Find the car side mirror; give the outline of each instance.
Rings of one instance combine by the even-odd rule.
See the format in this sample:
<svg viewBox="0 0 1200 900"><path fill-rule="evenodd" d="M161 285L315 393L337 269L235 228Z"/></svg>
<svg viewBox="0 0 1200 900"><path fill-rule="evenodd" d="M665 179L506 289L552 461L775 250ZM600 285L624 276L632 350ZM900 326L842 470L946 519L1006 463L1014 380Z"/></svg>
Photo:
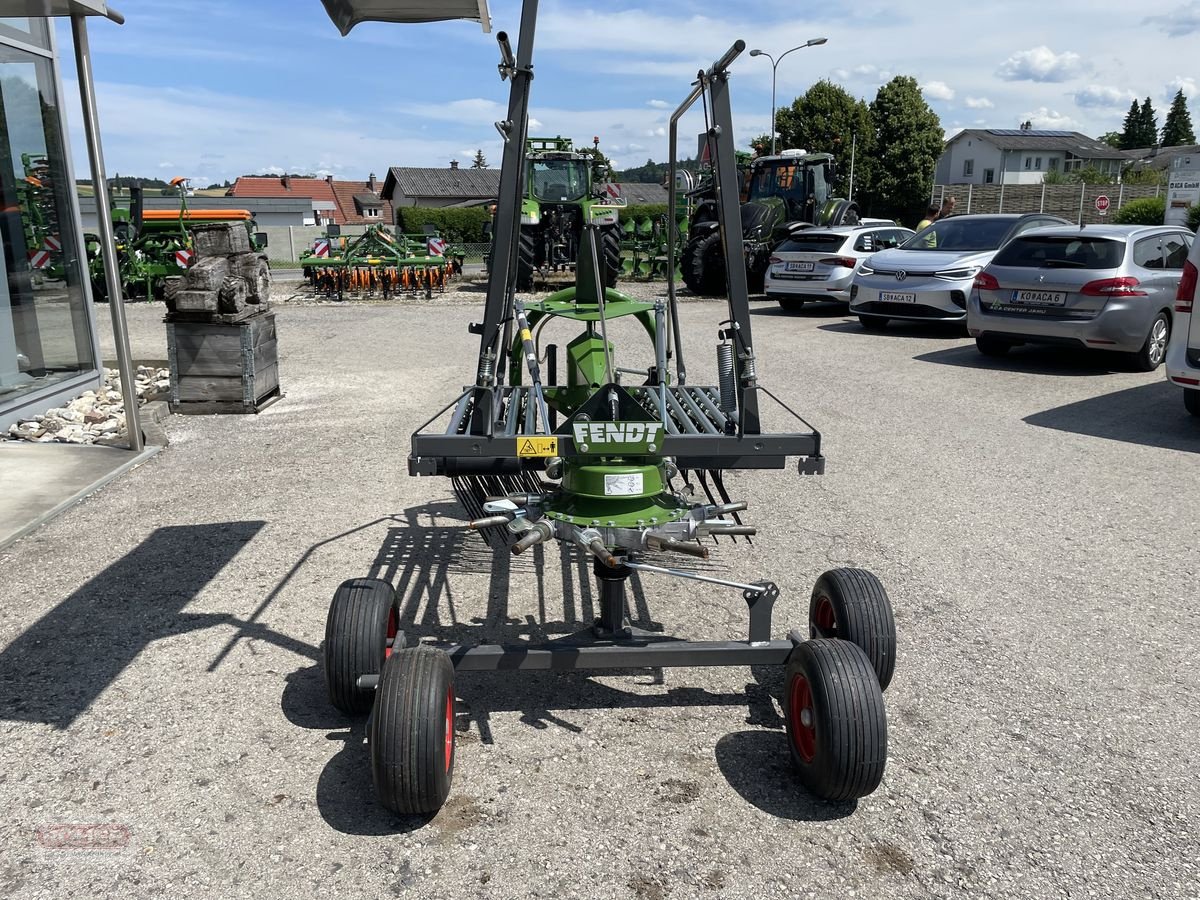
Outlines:
<svg viewBox="0 0 1200 900"><path fill-rule="evenodd" d="M267 233L263 232L256 232L253 236L253 242L256 249L261 250L267 247L269 242L269 237Z"/></svg>

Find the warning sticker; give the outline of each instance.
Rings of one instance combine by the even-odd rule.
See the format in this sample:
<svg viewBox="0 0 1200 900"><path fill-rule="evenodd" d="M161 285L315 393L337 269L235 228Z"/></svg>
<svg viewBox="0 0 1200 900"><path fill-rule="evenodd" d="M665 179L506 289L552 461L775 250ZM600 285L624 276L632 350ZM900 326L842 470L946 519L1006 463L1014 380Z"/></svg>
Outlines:
<svg viewBox="0 0 1200 900"><path fill-rule="evenodd" d="M643 493L643 474L639 473L604 475L604 492L606 496L635 496Z"/></svg>
<svg viewBox="0 0 1200 900"><path fill-rule="evenodd" d="M518 439L517 445L518 456L524 458L552 457L558 455L558 439L554 437L529 437Z"/></svg>

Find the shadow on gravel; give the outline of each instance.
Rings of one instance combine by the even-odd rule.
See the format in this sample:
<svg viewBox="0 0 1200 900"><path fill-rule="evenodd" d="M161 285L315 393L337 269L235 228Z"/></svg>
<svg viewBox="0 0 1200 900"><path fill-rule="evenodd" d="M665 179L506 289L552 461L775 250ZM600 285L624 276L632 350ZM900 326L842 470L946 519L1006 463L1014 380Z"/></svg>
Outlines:
<svg viewBox="0 0 1200 900"><path fill-rule="evenodd" d="M820 330L851 333L879 338L966 339L962 324L957 323L892 321L883 330L869 331L856 321L845 321L818 326Z"/></svg>
<svg viewBox="0 0 1200 900"><path fill-rule="evenodd" d="M757 808L775 817L789 820L817 822L841 819L853 814L857 806L856 801L832 803L818 799L807 792L799 781L792 767L785 734L778 732L742 731L726 735L717 742L715 754L718 765L727 782L743 799Z"/></svg>
<svg viewBox="0 0 1200 900"><path fill-rule="evenodd" d="M1037 346L1015 347L1004 357L985 357L973 344L924 354L913 357L918 361L975 369L1066 376L1097 376L1130 371L1118 354L1062 347Z"/></svg>
<svg viewBox="0 0 1200 900"><path fill-rule="evenodd" d="M1095 437L1173 450L1200 453L1200 422L1183 408L1182 389L1163 380L1123 390L1052 409L1026 417L1024 421L1028 424Z"/></svg>
<svg viewBox="0 0 1200 900"><path fill-rule="evenodd" d="M772 300L772 306L752 308L750 313L756 316L805 319L804 318L837 318L846 319L846 304L834 301L822 302L807 302L800 308L796 310L785 310Z"/></svg>
<svg viewBox="0 0 1200 900"><path fill-rule="evenodd" d="M181 612L267 523L260 520L158 528L139 545L98 574L37 621L0 653L0 719L44 723L60 728L69 727L153 640L221 624L241 624L231 616L220 614L185 614ZM255 630L254 637L272 638Z"/></svg>

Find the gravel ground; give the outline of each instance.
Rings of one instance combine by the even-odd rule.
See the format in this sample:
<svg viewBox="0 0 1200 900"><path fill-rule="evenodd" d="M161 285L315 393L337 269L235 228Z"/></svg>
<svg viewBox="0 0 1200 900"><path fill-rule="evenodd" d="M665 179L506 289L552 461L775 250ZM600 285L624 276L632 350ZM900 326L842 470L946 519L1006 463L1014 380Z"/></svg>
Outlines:
<svg viewBox="0 0 1200 900"><path fill-rule="evenodd" d="M318 659L328 599L342 578L369 573L392 579L404 591L409 632L440 637L567 633L593 614L591 585L553 548L513 561L461 531L447 481L406 476L407 436L468 378L478 340L465 331L483 298L477 289L429 303L279 305L282 400L257 417L171 417L168 451L0 554L7 599L0 620L0 880L3 896L339 896L669 898L699 897L1200 897L1200 678L1193 663L1200 561L1195 545L1200 430L1161 375L1127 373L1106 358L1030 349L987 361L956 331L901 326L869 335L833 307L791 316L754 304L760 376L826 435L827 476L743 472L728 479L761 531L754 546L724 544L716 560L730 576L778 581L777 633L803 623L813 580L832 565L865 565L884 579L896 608L901 647L896 676L887 694L891 755L882 788L854 805L823 805L802 793L789 771L775 672L717 668L617 674L464 675L457 680L459 747L451 799L433 821L396 819L373 804L361 722L340 717L326 702ZM631 587L637 618L691 638L741 635L745 612L738 594L647 576ZM697 301L684 306L693 378L714 371L712 342L724 306ZM129 306L137 356L164 358L161 306ZM63 824L101 824L115 849L57 850Z"/></svg>

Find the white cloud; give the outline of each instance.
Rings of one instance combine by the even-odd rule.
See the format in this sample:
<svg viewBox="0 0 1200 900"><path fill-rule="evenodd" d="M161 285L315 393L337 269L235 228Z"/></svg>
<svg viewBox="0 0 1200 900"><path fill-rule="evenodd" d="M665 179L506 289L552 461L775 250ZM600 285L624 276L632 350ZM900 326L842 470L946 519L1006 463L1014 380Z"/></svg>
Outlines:
<svg viewBox="0 0 1200 900"><path fill-rule="evenodd" d="M1130 101L1136 96L1130 91L1108 86L1090 84L1074 93L1074 99L1078 106L1088 108L1112 108L1127 107Z"/></svg>
<svg viewBox="0 0 1200 900"><path fill-rule="evenodd" d="M652 99L647 102L647 106L657 109L664 110L670 108L670 104L666 101L659 99Z"/></svg>
<svg viewBox="0 0 1200 900"><path fill-rule="evenodd" d="M948 101L953 100L955 96L955 91L943 81L937 80L933 80L921 84L921 88L926 96L933 100Z"/></svg>
<svg viewBox="0 0 1200 900"><path fill-rule="evenodd" d="M1002 79L1012 81L1057 82L1065 81L1082 73L1085 67L1079 54L1071 51L1056 53L1044 45L1013 54L998 68L997 75Z"/></svg>
<svg viewBox="0 0 1200 900"><path fill-rule="evenodd" d="M1034 129L1073 130L1077 130L1079 125L1074 119L1042 105L1036 111L1023 113L1022 118L1030 121Z"/></svg>
<svg viewBox="0 0 1200 900"><path fill-rule="evenodd" d="M542 122L536 118L532 117L529 117L528 122L528 126L531 131L536 130L542 129L544 127Z"/></svg>
<svg viewBox="0 0 1200 900"><path fill-rule="evenodd" d="M665 137L667 133L666 129L661 126L655 128L647 129L646 136L651 137Z"/></svg>
<svg viewBox="0 0 1200 900"><path fill-rule="evenodd" d="M1157 26L1170 37L1180 37L1189 35L1200 31L1200 2L1194 1L1167 14L1151 16L1144 18L1143 23Z"/></svg>
<svg viewBox="0 0 1200 900"><path fill-rule="evenodd" d="M1167 94L1172 98L1181 88L1187 97L1195 97L1197 93L1197 83L1194 77L1187 76L1177 76L1168 83Z"/></svg>
<svg viewBox="0 0 1200 900"><path fill-rule="evenodd" d="M991 100L985 97L973 97L969 96L965 98L965 105L971 109L991 109L996 106Z"/></svg>

